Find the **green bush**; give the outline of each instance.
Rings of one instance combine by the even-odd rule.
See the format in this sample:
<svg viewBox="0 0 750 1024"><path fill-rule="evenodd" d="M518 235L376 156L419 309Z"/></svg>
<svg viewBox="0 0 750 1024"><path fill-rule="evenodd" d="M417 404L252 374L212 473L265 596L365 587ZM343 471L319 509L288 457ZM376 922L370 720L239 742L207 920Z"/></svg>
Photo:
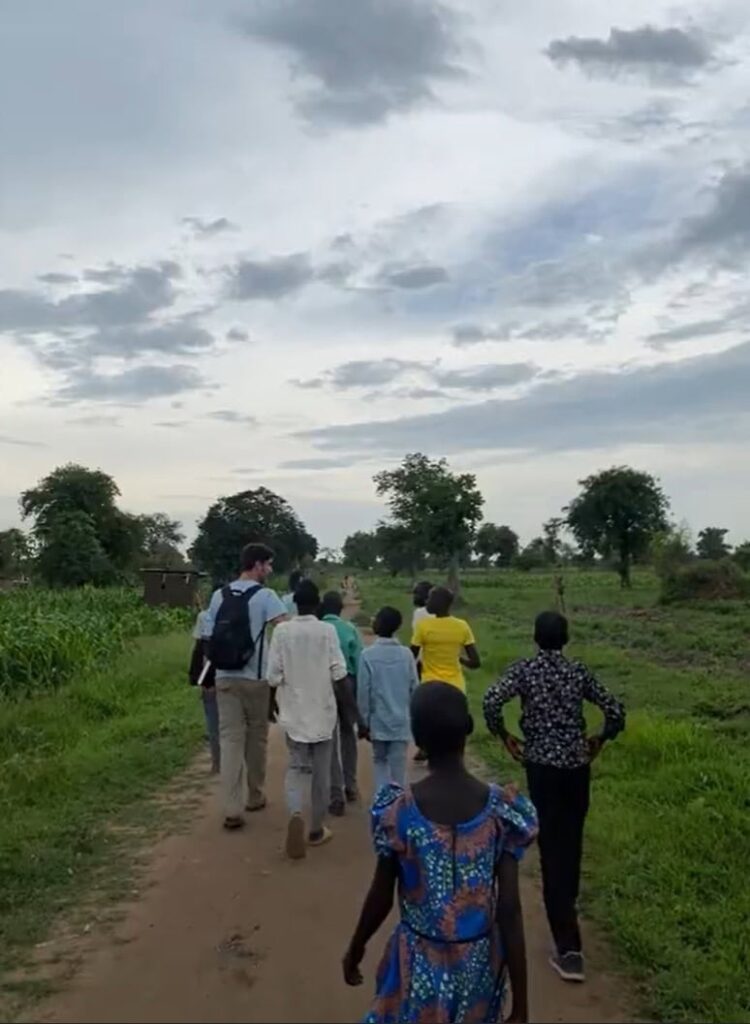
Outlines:
<svg viewBox="0 0 750 1024"><path fill-rule="evenodd" d="M674 569L666 575L662 583L661 600L663 604L692 600L720 600L744 598L750 595L750 580L737 564L727 559L719 561L699 560L693 563Z"/></svg>

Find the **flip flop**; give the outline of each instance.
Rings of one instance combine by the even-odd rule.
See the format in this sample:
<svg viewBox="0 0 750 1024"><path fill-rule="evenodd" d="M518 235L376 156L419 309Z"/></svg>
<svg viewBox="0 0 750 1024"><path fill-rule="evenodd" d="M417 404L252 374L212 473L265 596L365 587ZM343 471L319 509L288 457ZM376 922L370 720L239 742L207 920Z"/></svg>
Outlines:
<svg viewBox="0 0 750 1024"><path fill-rule="evenodd" d="M244 827L245 821L240 817L228 817L224 819L223 826L224 829L229 831L238 830Z"/></svg>
<svg viewBox="0 0 750 1024"><path fill-rule="evenodd" d="M318 847L326 844L332 840L333 834L331 830L324 826L319 833L311 833L308 838L308 845L312 847Z"/></svg>

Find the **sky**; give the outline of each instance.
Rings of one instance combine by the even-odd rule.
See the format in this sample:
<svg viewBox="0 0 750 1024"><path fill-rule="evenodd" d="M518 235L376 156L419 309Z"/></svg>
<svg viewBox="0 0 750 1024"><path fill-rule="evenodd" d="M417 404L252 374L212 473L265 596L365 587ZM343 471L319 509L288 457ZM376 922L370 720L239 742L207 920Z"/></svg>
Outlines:
<svg viewBox="0 0 750 1024"><path fill-rule="evenodd" d="M750 6L743 0L673 3L643 0L267 0L132 0L124 6L93 0L4 0L0 62L0 529L18 523L18 495L60 463L77 462L113 475L129 512L165 511L183 522L189 534L215 498L264 485L288 499L323 545L339 546L353 530L371 528L383 513L371 476L417 450L477 474L488 520L511 525L527 540L577 492L577 480L618 463L656 473L671 499L674 521L727 527L734 542L750 536L750 288Z"/></svg>

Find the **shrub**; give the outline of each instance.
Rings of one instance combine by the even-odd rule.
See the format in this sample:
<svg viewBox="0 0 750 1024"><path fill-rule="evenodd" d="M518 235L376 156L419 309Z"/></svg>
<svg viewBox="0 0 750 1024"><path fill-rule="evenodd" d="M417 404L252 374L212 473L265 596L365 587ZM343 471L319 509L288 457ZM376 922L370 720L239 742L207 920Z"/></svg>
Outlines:
<svg viewBox="0 0 750 1024"><path fill-rule="evenodd" d="M661 590L661 603L669 603L688 600L711 600L734 599L750 596L750 580L737 564L726 559L719 561L699 560L691 564L674 569L664 577Z"/></svg>

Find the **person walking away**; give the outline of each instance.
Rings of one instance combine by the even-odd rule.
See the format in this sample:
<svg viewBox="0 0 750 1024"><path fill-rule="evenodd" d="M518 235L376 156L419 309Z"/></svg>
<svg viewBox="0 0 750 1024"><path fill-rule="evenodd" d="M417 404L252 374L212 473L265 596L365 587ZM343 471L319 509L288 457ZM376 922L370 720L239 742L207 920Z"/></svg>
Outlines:
<svg viewBox="0 0 750 1024"><path fill-rule="evenodd" d="M437 586L430 590L425 607L426 614L419 618L414 628L411 649L419 667L420 677L424 680L447 682L465 691L463 668L476 669L480 667L480 660L472 630L467 622L451 615L454 594L447 587ZM414 759L419 763L424 763L426 759L425 753L420 750Z"/></svg>
<svg viewBox="0 0 750 1024"><path fill-rule="evenodd" d="M294 595L297 587L303 578L303 573L299 570L293 570L290 574L288 580L288 592L281 597L286 609L287 614L291 619L297 615L297 608L294 599Z"/></svg>
<svg viewBox="0 0 750 1024"><path fill-rule="evenodd" d="M329 801L331 761L337 717L336 691L344 687L347 671L336 631L332 624L318 620L320 596L317 586L310 580L303 580L296 589L297 617L278 626L271 641L268 676L270 685L274 687L278 705L278 723L287 736L288 760L285 787L289 818L286 841L286 854L293 859L302 859L306 853L306 845L319 846L329 841L333 835L324 823ZM311 784L311 820L307 838L302 814L303 787Z"/></svg>
<svg viewBox="0 0 750 1024"><path fill-rule="evenodd" d="M539 841L545 908L557 951L549 963L565 981L584 982L584 960L576 906L579 890L584 828L589 805L591 763L607 741L615 738L625 727L625 711L622 703L604 688L583 664L566 659L562 651L569 641L568 619L556 612L544 612L536 618L534 637L538 650L536 657L515 663L485 694L483 708L488 730L502 739L512 758L525 764L529 791L539 816ZM514 696L521 699L523 741L510 733L504 723L503 708ZM599 734L587 738L583 706L585 700L597 705L604 715L604 726Z"/></svg>
<svg viewBox="0 0 750 1024"><path fill-rule="evenodd" d="M476 1024L500 1021L506 968L512 985L513 1005L508 1021L528 1020L525 940L519 892L518 862L537 831L533 806L513 789L486 784L468 773L463 759L466 740L474 728L465 694L455 685L436 682L417 688L412 700L411 717L414 739L428 754L430 775L409 789L392 786L378 793L370 816L377 860L374 877L355 931L343 961L344 978L349 985L362 984L360 966L368 943L391 912L396 884L399 892L400 922L389 941L377 974L376 996L366 1022L386 1024L395 1021Z"/></svg>
<svg viewBox="0 0 750 1024"><path fill-rule="evenodd" d="M412 594L414 609L412 616L412 632L416 629L418 622L422 619L431 616L426 607L433 585L428 581L421 581L415 584Z"/></svg>
<svg viewBox="0 0 750 1024"><path fill-rule="evenodd" d="M273 551L264 544L250 543L241 552L241 570L239 578L214 593L207 613L206 628L210 633L209 658L215 668L221 754L221 773L225 829L238 829L244 824L243 808L253 813L267 806L264 791L266 771L269 710L269 688L266 679L267 649L266 628L286 619L286 609L277 594L264 586L273 568Z"/></svg>
<svg viewBox="0 0 750 1024"><path fill-rule="evenodd" d="M411 739L410 716L410 700L419 683L416 664L411 652L401 644L395 635L402 625L402 614L395 608L386 606L380 609L372 623L376 639L371 647L364 651L360 659L357 683L357 700L362 723L372 743L376 793L392 782L405 787L408 746Z"/></svg>
<svg viewBox="0 0 750 1024"><path fill-rule="evenodd" d="M208 617L207 612L199 611L192 635L194 642L188 674L191 685L199 687L202 702L211 757L211 773L217 775L220 771L220 752L219 721L215 682L216 671L208 657L208 648L210 636L210 629L207 623Z"/></svg>
<svg viewBox="0 0 750 1024"><path fill-rule="evenodd" d="M342 619L343 601L341 594L335 591L329 591L323 597L320 609L321 620L333 626L336 631L347 669L346 700L338 703L338 718L331 763L330 813L335 816L343 816L347 804L358 801L357 765L358 759L357 734L359 723L356 701L356 682L360 658L363 646L359 630L351 623Z"/></svg>

